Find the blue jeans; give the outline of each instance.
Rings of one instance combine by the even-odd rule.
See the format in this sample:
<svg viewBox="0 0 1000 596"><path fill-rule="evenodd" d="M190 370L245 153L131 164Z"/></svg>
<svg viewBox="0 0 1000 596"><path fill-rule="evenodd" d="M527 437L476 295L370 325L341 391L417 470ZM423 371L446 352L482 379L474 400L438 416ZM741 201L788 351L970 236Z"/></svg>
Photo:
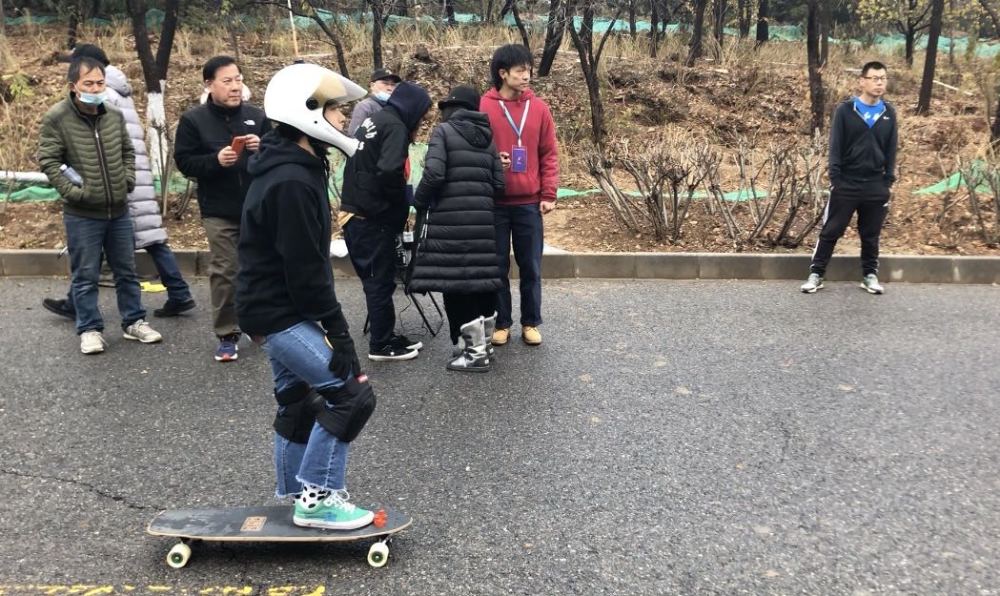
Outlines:
<svg viewBox="0 0 1000 596"><path fill-rule="evenodd" d="M152 259L162 284L167 288L168 300L181 303L193 300L188 284L183 278L173 252L167 243L159 243L146 246L144 249Z"/></svg>
<svg viewBox="0 0 1000 596"><path fill-rule="evenodd" d="M344 489L350 444L342 442L316 422L306 444L294 443L274 433L274 460L276 476L276 496L284 497L301 493L303 482L330 490ZM304 321L282 331L266 336L263 346L270 359L275 390L279 392L303 381L317 391L342 386L344 381L336 376L327 368L333 351L326 343L324 332L316 322Z"/></svg>
<svg viewBox="0 0 1000 596"><path fill-rule="evenodd" d="M539 204L504 206L495 206L496 244L503 287L498 293L497 317L496 328L506 329L512 327L512 302L509 277L510 269L510 253L512 244L515 259L519 268L521 304L520 324L528 326L537 326L542 323L541 308L541 266L544 238L542 217Z"/></svg>
<svg viewBox="0 0 1000 596"><path fill-rule="evenodd" d="M135 270L133 226L132 220L128 213L111 220L85 218L64 213L63 218L66 231L72 277L71 290L76 311L76 331L78 335L91 330L103 331L104 324L98 305L98 285L100 274L102 251L114 275L118 309L121 316L123 329L147 315L142 306L140 288Z"/></svg>
<svg viewBox="0 0 1000 596"><path fill-rule="evenodd" d="M188 284L183 278L176 261L174 254L167 243L158 243L143 248L152 258L162 284L167 288L168 299L174 302L182 303L193 299ZM71 285L67 295L67 303L75 309L75 304Z"/></svg>

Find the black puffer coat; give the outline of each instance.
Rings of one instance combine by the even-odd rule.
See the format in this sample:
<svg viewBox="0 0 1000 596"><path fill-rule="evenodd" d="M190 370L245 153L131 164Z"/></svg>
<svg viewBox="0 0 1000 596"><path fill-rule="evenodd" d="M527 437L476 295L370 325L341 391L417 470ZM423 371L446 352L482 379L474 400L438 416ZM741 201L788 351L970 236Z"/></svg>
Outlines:
<svg viewBox="0 0 1000 596"><path fill-rule="evenodd" d="M498 291L502 286L498 264L494 217L494 196L502 194L504 187L504 173L494 144L488 118L482 112L460 109L433 131L426 156L423 176L415 194L418 209L427 209L426 217L419 233L409 289L414 292L481 293Z"/></svg>

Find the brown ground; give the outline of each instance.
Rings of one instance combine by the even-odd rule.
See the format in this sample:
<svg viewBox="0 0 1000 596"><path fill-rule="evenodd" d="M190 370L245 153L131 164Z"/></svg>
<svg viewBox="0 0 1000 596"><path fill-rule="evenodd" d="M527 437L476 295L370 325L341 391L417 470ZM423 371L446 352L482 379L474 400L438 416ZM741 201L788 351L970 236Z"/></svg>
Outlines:
<svg viewBox="0 0 1000 596"><path fill-rule="evenodd" d="M688 72L665 60L606 57L610 87L603 90L612 139L641 143L655 134L685 134L723 148L721 139L732 133L758 132L766 141L790 144L804 140L808 116L804 67L779 63L767 66L718 68L706 63ZM911 193L943 177L938 154L948 156L986 139L987 123L981 98L937 90L934 116L911 116L918 84L917 76L902 70L894 79L890 98L899 110L901 131L900 163L901 177L895 191L890 218L883 236L883 251L900 254L1000 254L998 247L985 245L973 231L967 207L959 206L938 223L943 196L916 196ZM651 235L626 232L616 223L602 194L561 201L558 209L546 218L546 241L551 245L572 251L735 251L718 218L708 216L702 204L692 206L682 238L675 244L656 242ZM50 55L30 59L36 39L9 37L15 49L22 45L20 69L33 80L33 97L0 106L0 169L37 170L20 139L33 139L43 109L62 95L65 66ZM596 187L583 164L590 119L585 90L573 54L561 54L550 78L537 80L535 90L551 104L559 129L562 154L562 186L581 189ZM430 60L398 45L387 51L389 64L404 75L426 85L434 97L441 97L452 84L487 80L488 50L475 53L466 48L430 49ZM57 248L65 242L57 203L0 204L0 248ZM168 116L172 122L195 101L201 87L198 77L203 56L172 61ZM179 220L168 218L167 225L174 248L206 248L195 205ZM258 102L268 75L285 62L277 57L245 55L243 69ZM134 57L123 52L110 54L141 91L140 69ZM832 70L826 81L836 99L847 97L852 76ZM815 232L798 248L776 248L764 243L742 249L786 252L810 250ZM857 250L856 234L849 232L841 246L847 250ZM355 65L355 79L365 70Z"/></svg>

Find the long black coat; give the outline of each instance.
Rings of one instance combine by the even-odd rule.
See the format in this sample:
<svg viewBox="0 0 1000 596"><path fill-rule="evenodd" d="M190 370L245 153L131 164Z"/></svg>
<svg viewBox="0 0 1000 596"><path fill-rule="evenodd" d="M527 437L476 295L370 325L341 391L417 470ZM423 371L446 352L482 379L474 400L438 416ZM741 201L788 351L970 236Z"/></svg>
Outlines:
<svg viewBox="0 0 1000 596"><path fill-rule="evenodd" d="M423 176L414 196L418 208L427 210L415 250L410 287L412 292L482 293L498 291L502 286L498 263L494 217L494 197L504 191L504 173L493 140L488 118L482 112L460 109L433 131L426 156Z"/></svg>

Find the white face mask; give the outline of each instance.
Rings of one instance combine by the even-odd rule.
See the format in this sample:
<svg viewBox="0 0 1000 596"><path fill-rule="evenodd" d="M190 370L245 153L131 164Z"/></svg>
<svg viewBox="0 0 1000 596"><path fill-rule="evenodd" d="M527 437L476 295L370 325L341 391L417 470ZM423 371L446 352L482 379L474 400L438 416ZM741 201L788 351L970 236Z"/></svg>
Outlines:
<svg viewBox="0 0 1000 596"><path fill-rule="evenodd" d="M385 103L389 100L391 93L383 91L374 94L373 96L378 102Z"/></svg>
<svg viewBox="0 0 1000 596"><path fill-rule="evenodd" d="M86 93L80 92L78 96L80 102L87 105L96 106L103 104L106 98L106 92L96 93Z"/></svg>

